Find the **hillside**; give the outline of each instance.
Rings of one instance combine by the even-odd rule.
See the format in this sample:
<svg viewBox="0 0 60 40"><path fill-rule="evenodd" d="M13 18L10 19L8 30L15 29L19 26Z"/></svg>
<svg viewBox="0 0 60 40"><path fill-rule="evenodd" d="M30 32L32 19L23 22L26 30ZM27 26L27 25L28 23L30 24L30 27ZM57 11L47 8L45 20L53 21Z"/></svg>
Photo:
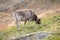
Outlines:
<svg viewBox="0 0 60 40"><path fill-rule="evenodd" d="M11 28L7 28L4 31L0 31L0 38L1 40L18 40L19 39L20 40L21 39L21 40L25 40L26 39L27 40L27 39L30 39L32 37L32 39L34 38L34 40L38 40L34 38L33 35L35 35L35 34L31 34L29 35L29 33L34 33L34 32L42 32L43 33L43 35L45 34L44 32L49 33L49 34L47 35L47 37L45 37L41 35L43 37L45 38L43 40L50 40L51 39L51 40L56 40L59 39L60 40L59 32L60 33L60 12L57 13L47 13L44 15L44 17L41 17L41 24L39 25L35 23L34 21L30 23L30 27L28 27L29 24L28 23L25 25L25 27L23 27L24 25L21 23L21 30L19 31L17 30L16 26L13 26ZM35 36L36 38L41 36L37 36L38 34L36 34L36 36ZM25 34L27 34L25 35ZM38 39L40 39L38 38ZM51 32L51 33L50 33ZM28 36L29 35L29 36ZM36 36L37 36L37 37Z"/></svg>
<svg viewBox="0 0 60 40"><path fill-rule="evenodd" d="M51 33L46 36L48 37L44 37L44 39L42 40L60 40L60 35L59 37L60 33L60 0L0 0L0 40L11 40L9 39L13 40L14 39L15 40L20 40L20 36L23 35L24 36L26 33L28 35L30 33L36 32L40 32L43 31L41 32L45 31L46 33L51 32ZM30 27L28 27L28 21L27 23L24 28L22 22L21 25L21 30L19 31L18 32L17 28L14 23L15 22L13 16L13 12L18 9L19 9L21 10L22 9L30 9L34 11L37 16L41 19L41 24L39 25L34 22L34 21L30 23ZM29 38L31 37L27 36L26 37L21 37L21 40L25 39L28 40ZM29 35L33 38L31 39L36 40L36 38L34 39L33 36ZM27 37L27 39L25 38ZM43 34L44 34L44 33L43 32ZM11 39L11 37L12 37L12 38ZM18 38L19 39L17 39L17 38Z"/></svg>
<svg viewBox="0 0 60 40"><path fill-rule="evenodd" d="M47 8L48 9L52 7L60 4L60 0L0 0L0 10L5 10L3 9L7 10L11 8L11 9L13 10L16 9L16 8L25 9L23 8L35 9L39 8L42 9ZM14 7L13 8L15 9L12 9L12 7ZM7 3L6 4L6 2L7 2Z"/></svg>
<svg viewBox="0 0 60 40"><path fill-rule="evenodd" d="M1 12L0 12L0 20L1 22L0 22L0 26L5 24L6 27L9 24L9 22L12 23L13 20L12 14L13 15L13 13L15 10L20 9L21 10L21 9L32 9L36 13L36 15L40 15L41 13L46 13L47 12L49 13L49 12L52 12L53 11L53 12L59 11L60 10L60 0L55 0L53 1L53 0L45 0L43 1L43 0L23 0L21 1L21 0L13 0L13 1L12 0L0 0L0 10ZM12 19L12 21L10 21L10 19ZM3 18L4 18L4 21L3 21ZM7 15L9 15L7 16ZM10 18L8 19L8 18ZM5 19L7 19L5 20ZM7 21L7 20L9 20ZM55 11L54 11L55 10ZM11 16L11 17L10 16ZM12 17L12 18L11 17Z"/></svg>

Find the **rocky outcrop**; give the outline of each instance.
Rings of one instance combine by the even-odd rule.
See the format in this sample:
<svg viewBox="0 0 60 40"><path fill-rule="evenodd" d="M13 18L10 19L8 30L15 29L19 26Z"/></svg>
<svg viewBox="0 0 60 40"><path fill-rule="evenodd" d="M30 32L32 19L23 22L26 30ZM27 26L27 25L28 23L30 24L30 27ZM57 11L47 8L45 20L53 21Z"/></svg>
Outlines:
<svg viewBox="0 0 60 40"><path fill-rule="evenodd" d="M38 32L33 32L35 33L26 34L22 36L20 35L13 37L15 36L10 37L9 40L42 40L46 37L47 37L49 33L47 32L40 32L42 33Z"/></svg>

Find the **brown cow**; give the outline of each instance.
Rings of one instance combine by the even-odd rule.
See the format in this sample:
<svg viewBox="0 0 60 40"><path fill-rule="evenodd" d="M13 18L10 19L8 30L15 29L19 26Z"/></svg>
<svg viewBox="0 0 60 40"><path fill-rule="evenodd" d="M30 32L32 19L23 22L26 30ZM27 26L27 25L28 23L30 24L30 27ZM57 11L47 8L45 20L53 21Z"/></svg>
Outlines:
<svg viewBox="0 0 60 40"><path fill-rule="evenodd" d="M15 18L18 29L20 29L20 21L24 21L24 23L25 25L27 21L34 21L38 24L40 24L40 20L37 16L32 10L28 9L24 10L16 10L14 13Z"/></svg>

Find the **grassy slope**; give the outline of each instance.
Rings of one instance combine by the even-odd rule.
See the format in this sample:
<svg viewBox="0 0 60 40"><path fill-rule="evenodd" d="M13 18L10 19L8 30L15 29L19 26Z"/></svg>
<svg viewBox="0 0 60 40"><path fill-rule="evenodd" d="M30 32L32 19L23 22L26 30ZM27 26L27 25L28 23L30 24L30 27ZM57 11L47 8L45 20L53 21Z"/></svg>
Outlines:
<svg viewBox="0 0 60 40"><path fill-rule="evenodd" d="M46 30L51 31L52 31L52 34L51 34L44 39L45 40L60 40L60 35L59 37L60 31L60 13L56 13L55 15L54 13L51 17L47 17L50 18L46 21L50 20L49 21L51 24L49 24L49 22L47 27L50 25L50 27ZM53 15L54 15L54 16L53 17Z"/></svg>
<svg viewBox="0 0 60 40"><path fill-rule="evenodd" d="M39 25L38 24L35 24L35 22L32 22L30 23L30 27L28 27L28 23L25 25L25 27L23 27L23 24L21 23L21 30L19 32L16 27L14 26L12 28L9 28L9 29L8 28L5 30L4 31L0 31L0 40L8 40L9 37L18 35L18 34L24 35L24 34L27 34L27 33L32 33L32 32L40 32L40 31L56 31L57 32L57 31L59 32L58 30L60 28L60 13L47 14L48 15L42 18L41 18L41 24ZM51 40L55 40L55 39L57 40L57 39L60 39L59 36L57 36L55 37L55 36L53 36L51 37L51 35L46 38L44 40L48 40L50 38ZM56 37L58 37L56 38ZM53 39L54 38L54 39Z"/></svg>
<svg viewBox="0 0 60 40"><path fill-rule="evenodd" d="M12 28L10 28L3 31L0 31L0 40L8 40L9 37L11 37L11 36L16 36L17 34L20 34L23 35L23 34L31 33L31 32L37 32L37 31L56 31L56 32L60 32L58 31L60 27L60 13L56 13L56 14L48 14L48 15L46 15L44 18L41 18L41 24L39 25L38 24L35 24L35 22L31 22L31 24L30 27L28 27L28 23L25 25L25 27L23 27L23 24L21 25L21 30L20 31L17 31L17 28L14 26ZM31 3L29 3L29 1L27 1L29 4L28 4L28 8L31 8L32 9L33 8L33 9L36 9L41 7L45 7L43 3L41 4L41 6L40 6L40 4L42 2L38 1L37 3L35 0L34 2ZM55 36L49 35L48 37L43 40L60 40L60 37L55 35ZM54 7L52 7L53 9ZM25 5L25 3L24 4ZM24 7L25 8L25 6ZM53 38L55 38L53 39ZM36 2L36 3L35 3ZM23 7L23 6L22 6ZM50 7L49 8L50 8Z"/></svg>

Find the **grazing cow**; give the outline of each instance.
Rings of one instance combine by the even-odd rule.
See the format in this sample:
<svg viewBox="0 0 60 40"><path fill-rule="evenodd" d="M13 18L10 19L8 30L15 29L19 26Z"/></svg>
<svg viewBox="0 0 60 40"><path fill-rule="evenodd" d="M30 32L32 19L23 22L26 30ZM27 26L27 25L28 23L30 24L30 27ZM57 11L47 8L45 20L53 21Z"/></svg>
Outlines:
<svg viewBox="0 0 60 40"><path fill-rule="evenodd" d="M16 10L14 13L15 18L18 29L20 29L20 21L24 21L24 23L25 25L27 21L34 21L38 24L40 24L40 20L37 16L32 10L28 9L24 10Z"/></svg>

